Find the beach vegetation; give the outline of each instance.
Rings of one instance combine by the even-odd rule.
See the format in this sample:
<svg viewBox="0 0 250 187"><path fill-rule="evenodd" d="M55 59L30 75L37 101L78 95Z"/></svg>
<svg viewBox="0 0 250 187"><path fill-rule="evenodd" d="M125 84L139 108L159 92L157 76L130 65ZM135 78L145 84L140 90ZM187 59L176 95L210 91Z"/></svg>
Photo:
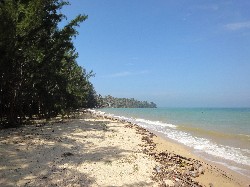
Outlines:
<svg viewBox="0 0 250 187"><path fill-rule="evenodd" d="M0 61L0 118L1 126L4 125L8 127L19 125L24 121L33 117L45 118L49 118L58 114L63 115L69 111L79 108L95 107L96 103L96 93L92 84L89 79L93 76L92 72L88 73L84 68L78 65L76 60L78 56L72 40L78 33L76 29L80 23L86 20L89 16L80 14L66 23L66 16L61 13L62 6L69 5L68 1L60 0L22 0L18 1L14 0L1 0L0 4L0 52L1 56Z"/></svg>

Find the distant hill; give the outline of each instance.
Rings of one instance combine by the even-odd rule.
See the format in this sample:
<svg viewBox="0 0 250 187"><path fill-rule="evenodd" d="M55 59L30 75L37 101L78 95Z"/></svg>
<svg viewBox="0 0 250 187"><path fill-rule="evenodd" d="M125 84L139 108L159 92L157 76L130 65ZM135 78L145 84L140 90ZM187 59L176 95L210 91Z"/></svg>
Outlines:
<svg viewBox="0 0 250 187"><path fill-rule="evenodd" d="M105 97L99 96L98 103L99 103L99 107L110 108L157 108L157 105L155 103L146 101L140 101L136 100L133 98L119 98L113 97L109 95L107 96L103 96Z"/></svg>

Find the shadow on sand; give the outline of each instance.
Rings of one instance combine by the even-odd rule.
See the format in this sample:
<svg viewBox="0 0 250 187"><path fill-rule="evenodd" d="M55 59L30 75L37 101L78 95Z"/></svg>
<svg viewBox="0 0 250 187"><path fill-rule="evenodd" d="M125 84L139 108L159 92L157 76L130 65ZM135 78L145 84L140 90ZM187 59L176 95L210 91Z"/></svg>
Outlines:
<svg viewBox="0 0 250 187"><path fill-rule="evenodd" d="M122 155L129 151L111 145L103 147L96 146L90 139L96 139L100 142L104 140L104 133L112 131L106 125L111 122L77 119L65 122L37 125L29 125L24 127L0 130L0 186L98 186L95 179L88 174L92 168L83 168L83 170L78 169L82 164L87 162L93 164L100 162L108 163L112 160L116 160L124 156ZM145 186L143 181L136 184L124 185L124 187L137 186ZM93 131L98 133L90 133Z"/></svg>

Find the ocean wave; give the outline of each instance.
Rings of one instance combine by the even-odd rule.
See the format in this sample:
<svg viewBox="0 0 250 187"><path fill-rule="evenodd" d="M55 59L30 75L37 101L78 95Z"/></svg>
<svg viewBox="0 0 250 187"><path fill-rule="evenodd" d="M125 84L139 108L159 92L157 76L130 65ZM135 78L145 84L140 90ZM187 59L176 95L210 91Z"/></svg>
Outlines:
<svg viewBox="0 0 250 187"><path fill-rule="evenodd" d="M178 127L172 124L165 123L158 121L153 121L142 119L138 118L140 119L136 119L135 121L141 123L145 123L146 124L159 126L166 127L174 128Z"/></svg>
<svg viewBox="0 0 250 187"><path fill-rule="evenodd" d="M163 129L159 131L157 131L163 134L167 137L194 149L194 150L204 152L213 156L228 160L233 161L239 164L242 164L250 166L250 161L249 157L244 155L243 153L249 154L249 150L245 149L244 150L239 148L228 146L222 145L212 142L212 141L205 138L202 138L194 136L186 132L176 130L168 129ZM155 130L157 129L153 129L151 130Z"/></svg>
<svg viewBox="0 0 250 187"><path fill-rule="evenodd" d="M201 151L216 157L233 161L237 163L246 165L250 166L250 161L249 157L244 155L243 153L249 154L249 150L245 149L241 149L234 147L217 144L205 138L202 138L194 136L186 132L168 129L163 129L159 132L163 134L167 137L194 149L198 151ZM151 129L154 130L156 129Z"/></svg>
<svg viewBox="0 0 250 187"><path fill-rule="evenodd" d="M107 114L103 112L102 111L101 115L106 116L112 117L112 118L121 120L133 123L138 125L149 130L150 130L161 133L162 134L166 137L176 141L185 145L192 148L197 151L206 153L213 156L223 159L229 160L235 162L239 164L242 164L250 166L250 157L245 155L249 155L250 150L248 149L242 149L234 147L222 145L215 143L208 139L194 136L187 132L181 131L183 130L178 129L176 125L166 123L158 121L152 121L140 118L132 118L121 116L116 116L112 114Z"/></svg>

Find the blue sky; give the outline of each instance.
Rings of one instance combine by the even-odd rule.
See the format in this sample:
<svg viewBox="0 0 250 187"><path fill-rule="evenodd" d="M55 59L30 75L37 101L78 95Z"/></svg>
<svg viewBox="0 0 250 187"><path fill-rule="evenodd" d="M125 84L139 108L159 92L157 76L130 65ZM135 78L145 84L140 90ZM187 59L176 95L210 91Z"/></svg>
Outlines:
<svg viewBox="0 0 250 187"><path fill-rule="evenodd" d="M79 54L78 63L89 71L93 70L96 75L91 80L95 87L96 91L102 95L111 95L117 97L133 97L140 100L155 101L159 106L174 107L250 107L250 0L209 0L122 0L70 0L71 5L66 7L62 10L69 20L73 18L79 13L88 15L88 19L78 28L79 34L74 41L76 49Z"/></svg>

